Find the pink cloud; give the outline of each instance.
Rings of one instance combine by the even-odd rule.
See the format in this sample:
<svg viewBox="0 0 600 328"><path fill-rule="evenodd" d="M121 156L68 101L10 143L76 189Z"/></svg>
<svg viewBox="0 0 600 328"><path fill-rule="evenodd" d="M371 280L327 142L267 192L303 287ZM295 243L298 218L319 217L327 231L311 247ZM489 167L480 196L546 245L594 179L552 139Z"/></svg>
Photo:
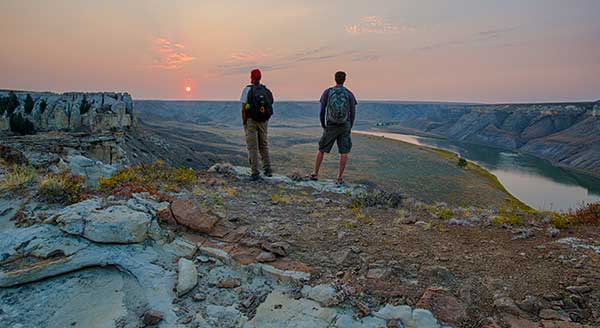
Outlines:
<svg viewBox="0 0 600 328"><path fill-rule="evenodd" d="M183 44L178 43L174 43L167 39L159 37L154 40L155 65L153 66L169 70L181 68L185 63L190 62L195 60L196 58L188 54L184 51L185 47Z"/></svg>

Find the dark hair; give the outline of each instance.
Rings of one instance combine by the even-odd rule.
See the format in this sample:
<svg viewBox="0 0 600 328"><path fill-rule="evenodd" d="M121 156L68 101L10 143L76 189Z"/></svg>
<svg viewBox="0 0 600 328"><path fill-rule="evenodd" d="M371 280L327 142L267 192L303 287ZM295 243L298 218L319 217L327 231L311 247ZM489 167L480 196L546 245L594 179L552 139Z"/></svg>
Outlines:
<svg viewBox="0 0 600 328"><path fill-rule="evenodd" d="M336 83L340 85L344 84L344 83L346 79L346 73L342 71L339 71L335 73L335 79Z"/></svg>

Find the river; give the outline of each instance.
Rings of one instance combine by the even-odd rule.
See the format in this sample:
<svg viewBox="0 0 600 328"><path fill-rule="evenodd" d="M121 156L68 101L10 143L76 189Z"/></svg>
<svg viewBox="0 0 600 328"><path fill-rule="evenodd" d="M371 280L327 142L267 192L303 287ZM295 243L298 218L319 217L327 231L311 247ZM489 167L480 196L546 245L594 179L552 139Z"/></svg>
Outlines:
<svg viewBox="0 0 600 328"><path fill-rule="evenodd" d="M531 155L503 150L495 148L441 139L404 134L369 131L358 131L354 133L383 137L408 143L446 150L456 153L465 158L478 164L494 174L510 193L531 207L541 210L552 210L563 211L577 207L584 203L596 202L600 201L600 179L556 166L547 161Z"/></svg>

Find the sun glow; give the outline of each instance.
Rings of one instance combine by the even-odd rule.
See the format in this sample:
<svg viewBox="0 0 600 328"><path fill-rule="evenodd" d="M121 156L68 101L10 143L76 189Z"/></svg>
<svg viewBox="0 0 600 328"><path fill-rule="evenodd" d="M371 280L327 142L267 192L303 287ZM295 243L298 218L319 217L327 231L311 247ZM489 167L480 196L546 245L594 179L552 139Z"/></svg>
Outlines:
<svg viewBox="0 0 600 328"><path fill-rule="evenodd" d="M190 86L186 86L185 89L185 91L189 93L190 91L191 93L191 89L192 90Z"/></svg>

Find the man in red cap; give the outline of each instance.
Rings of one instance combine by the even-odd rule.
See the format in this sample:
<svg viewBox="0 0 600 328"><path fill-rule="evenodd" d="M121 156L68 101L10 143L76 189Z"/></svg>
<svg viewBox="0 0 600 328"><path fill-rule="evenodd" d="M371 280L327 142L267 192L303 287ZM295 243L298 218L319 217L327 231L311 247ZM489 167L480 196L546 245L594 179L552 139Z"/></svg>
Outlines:
<svg viewBox="0 0 600 328"><path fill-rule="evenodd" d="M268 121L273 113L273 104L274 100L271 91L265 86L260 83L262 75L260 70L256 69L251 71L251 84L244 88L240 100L242 103L242 120L246 136L246 140L251 170L251 180L254 181L260 179L258 153L262 158L264 174L268 177L272 177L272 171L268 149Z"/></svg>

